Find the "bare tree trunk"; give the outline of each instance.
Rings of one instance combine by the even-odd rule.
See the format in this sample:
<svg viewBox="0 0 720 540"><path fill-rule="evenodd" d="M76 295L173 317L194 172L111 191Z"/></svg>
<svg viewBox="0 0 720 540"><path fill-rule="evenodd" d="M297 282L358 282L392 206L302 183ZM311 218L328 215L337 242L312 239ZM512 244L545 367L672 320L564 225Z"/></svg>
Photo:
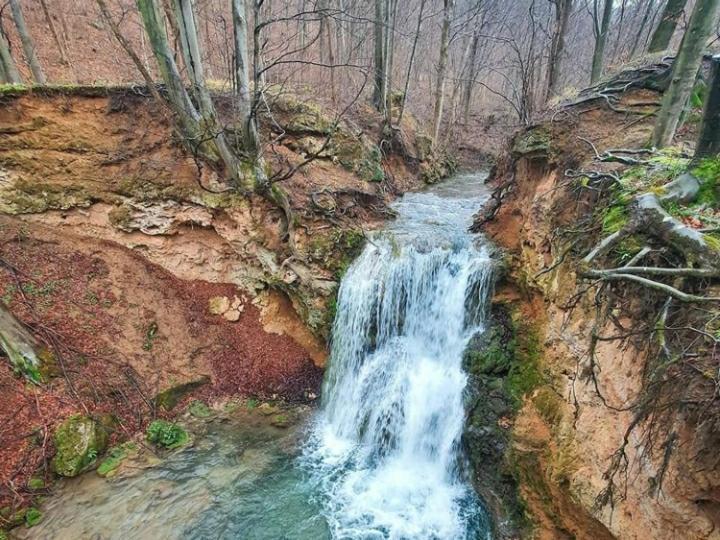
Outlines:
<svg viewBox="0 0 720 540"><path fill-rule="evenodd" d="M674 34L678 21L682 14L686 6L687 0L668 0L663 12L660 22L653 35L648 48L648 53L653 53L663 51L667 49Z"/></svg>
<svg viewBox="0 0 720 540"><path fill-rule="evenodd" d="M299 30L299 34L300 48L304 51L306 44L306 22L304 14L299 22L300 27ZM306 10L306 0L300 0L299 7L300 13L304 13Z"/></svg>
<svg viewBox="0 0 720 540"><path fill-rule="evenodd" d="M66 65L71 66L68 53L65 44L58 33L47 5L46 0L40 0L40 3L49 28L61 57L61 62Z"/></svg>
<svg viewBox="0 0 720 540"><path fill-rule="evenodd" d="M377 110L381 110L384 105L385 87L385 67L384 44L384 26L386 6L385 5L385 0L375 0L374 4L375 8L374 33L374 79L373 102Z"/></svg>
<svg viewBox="0 0 720 540"><path fill-rule="evenodd" d="M696 4L690 19L673 66L671 82L663 97L662 105L658 114L652 141L655 147L664 147L671 143L686 104L691 94L702 58L706 43L715 23L720 5L720 0L700 0Z"/></svg>
<svg viewBox="0 0 720 540"><path fill-rule="evenodd" d="M630 56L631 58L635 56L639 44L645 29L652 13L656 0L647 0L647 7L643 15L640 25L636 34L635 35L632 46L630 52Z"/></svg>
<svg viewBox="0 0 720 540"><path fill-rule="evenodd" d="M95 0L103 18L110 28L114 36L131 59L142 76L152 96L160 103L167 106L166 102L159 93L150 74L128 41L122 33L116 22L112 17L104 0Z"/></svg>
<svg viewBox="0 0 720 540"><path fill-rule="evenodd" d="M565 38L567 31L569 19L573 6L573 0L554 0L555 22L548 64L547 83L545 101L559 94L559 79L560 71L565 45Z"/></svg>
<svg viewBox="0 0 720 540"><path fill-rule="evenodd" d="M234 34L235 62L235 68L234 72L237 97L237 108L243 128L243 143L245 148L251 155L255 156L259 149L259 139L255 120L253 114L253 103L250 85L249 68L250 64L248 50L247 18L245 0L232 0L232 10Z"/></svg>
<svg viewBox="0 0 720 540"><path fill-rule="evenodd" d="M464 85L462 100L463 114L464 125L468 123L473 90L475 85L475 81L478 72L477 65L477 57L479 49L479 32L475 31L473 35L469 60L469 69L467 78Z"/></svg>
<svg viewBox="0 0 720 540"><path fill-rule="evenodd" d="M406 74L397 123L400 125L402 120L407 100L407 96L409 88L409 84L413 66L419 38L423 20L423 15L426 3L426 0L420 0L419 12L415 35L408 63Z"/></svg>
<svg viewBox="0 0 720 540"><path fill-rule="evenodd" d="M468 73L471 69L468 64L473 41L472 38L466 39L466 43L463 49L462 57L460 63L460 72L459 76L455 77L455 82L452 86L452 91L449 104L450 118L449 116L448 128L445 132L444 137L445 144L447 144L451 139L455 133L455 128L457 123L458 109L458 97L463 87L462 83L464 78L468 77Z"/></svg>
<svg viewBox="0 0 720 540"><path fill-rule="evenodd" d="M216 163L225 161L223 155L215 143L216 138L223 135L219 133L207 133L207 127L202 125L202 118L192 101L184 85L168 41L157 0L136 0L140 15L154 55L157 61L160 73L167 90L170 104L176 116L180 129L189 148L194 152L199 151L208 159ZM224 163L234 179L237 171L232 169L233 163Z"/></svg>
<svg viewBox="0 0 720 540"><path fill-rule="evenodd" d="M704 109L703 118L699 137L695 153L695 159L720 155L720 55L715 55L712 61L712 73L710 86Z"/></svg>
<svg viewBox="0 0 720 540"><path fill-rule="evenodd" d="M10 5L14 21L20 37L25 57L31 70L35 82L42 85L46 84L46 78L38 60L34 43L28 31L24 18L21 7L18 0L10 0Z"/></svg>
<svg viewBox="0 0 720 540"><path fill-rule="evenodd" d="M9 42L0 27L0 61L2 65L5 80L9 83L14 84L22 84L22 79L16 66L10 50Z"/></svg>
<svg viewBox="0 0 720 540"><path fill-rule="evenodd" d="M208 135L214 140L216 148L230 175L239 183L241 188L246 191L252 191L254 187L253 179L242 174L239 162L236 156L229 147L223 128L219 121L211 96L206 84L202 56L197 33L197 27L191 0L174 0L174 10L182 49L189 77L192 82L201 118L201 128L208 131Z"/></svg>
<svg viewBox="0 0 720 540"><path fill-rule="evenodd" d="M384 108L386 125L392 125L392 97L393 71L395 51L395 29L398 0L389 0L387 5L386 22L385 51L385 93L384 98L385 104Z"/></svg>
<svg viewBox="0 0 720 540"><path fill-rule="evenodd" d="M602 20L599 28L597 25L597 15L595 18L596 37L594 50L593 54L591 76L591 85L599 80L602 75L604 51L608 36L610 23L612 16L613 4L613 0L605 0ZM597 8L597 0L596 1Z"/></svg>
<svg viewBox="0 0 720 540"><path fill-rule="evenodd" d="M454 0L443 0L443 20L441 33L440 54L437 73L437 81L435 93L433 121L433 142L437 145L444 106L444 91L448 57L450 26L453 8L454 8Z"/></svg>

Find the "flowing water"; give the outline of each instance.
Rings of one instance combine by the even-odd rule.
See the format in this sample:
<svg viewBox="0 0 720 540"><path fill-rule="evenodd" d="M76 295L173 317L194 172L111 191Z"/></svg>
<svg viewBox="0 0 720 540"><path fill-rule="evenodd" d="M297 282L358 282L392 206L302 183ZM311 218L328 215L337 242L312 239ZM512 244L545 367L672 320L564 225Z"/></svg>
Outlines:
<svg viewBox="0 0 720 540"><path fill-rule="evenodd" d="M110 480L88 475L64 483L43 509L45 518L39 526L15 533L22 538L162 539L355 540L444 540L489 538L489 523L481 502L467 481L460 442L465 416L463 401L466 376L462 369L462 354L471 336L481 329L492 281L492 261L481 239L466 232L473 216L485 200L484 174L460 175L428 192L408 194L394 205L399 217L383 231L373 234L365 249L343 278L339 293L330 364L324 387L322 407L312 419L288 432L247 420L209 423L206 434L195 445L172 454L168 459L140 473Z"/></svg>
<svg viewBox="0 0 720 540"><path fill-rule="evenodd" d="M477 175L465 175L431 192L408 194L395 206L399 218L384 232L374 236L343 278L339 293L330 366L324 386L324 408L317 422L309 456L324 497L325 515L335 538L450 539L479 538L489 529L480 504L462 474L460 443L464 422L463 392L467 382L461 360L468 341L481 327L492 277L492 262L484 245L466 231L486 194Z"/></svg>

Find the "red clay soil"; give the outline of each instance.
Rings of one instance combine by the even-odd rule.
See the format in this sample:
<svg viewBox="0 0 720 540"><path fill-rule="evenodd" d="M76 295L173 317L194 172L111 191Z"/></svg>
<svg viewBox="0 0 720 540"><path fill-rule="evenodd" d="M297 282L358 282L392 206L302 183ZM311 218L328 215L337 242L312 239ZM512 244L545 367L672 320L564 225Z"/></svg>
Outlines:
<svg viewBox="0 0 720 540"><path fill-rule="evenodd" d="M35 386L14 374L6 359L0 359L0 506L19 507L36 493L26 487L31 475L49 476L49 460L53 454L52 435L55 426L72 413L113 414L119 423L113 439L124 439L145 426L154 416L172 416L192 397L208 400L227 395L245 395L303 401L310 392L317 393L323 372L312 363L306 351L288 336L264 332L257 308L246 299L240 320L234 323L209 313L208 300L215 295L243 297L234 285L182 281L122 246L86 237L75 237L6 217L0 217L0 300L52 350L57 360L54 377L46 384ZM151 399L160 391L181 383L201 380L209 377L210 383L201 386L169 412L155 408Z"/></svg>

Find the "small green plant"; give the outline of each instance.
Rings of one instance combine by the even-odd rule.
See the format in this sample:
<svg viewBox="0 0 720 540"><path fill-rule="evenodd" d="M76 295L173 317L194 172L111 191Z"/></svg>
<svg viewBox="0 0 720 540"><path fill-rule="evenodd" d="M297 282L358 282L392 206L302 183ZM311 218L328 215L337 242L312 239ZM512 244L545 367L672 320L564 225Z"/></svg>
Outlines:
<svg viewBox="0 0 720 540"><path fill-rule="evenodd" d="M32 527L38 524L42 519L42 514L37 508L31 507L26 511L25 516L25 523L28 528Z"/></svg>
<svg viewBox="0 0 720 540"><path fill-rule="evenodd" d="M146 330L145 337L142 349L146 351L151 351L153 347L154 341L157 337L158 327L157 322L152 321Z"/></svg>
<svg viewBox="0 0 720 540"><path fill-rule="evenodd" d="M258 407L258 400L253 398L249 398L246 402L246 407L249 409L254 409Z"/></svg>
<svg viewBox="0 0 720 540"><path fill-rule="evenodd" d="M186 431L178 425L164 420L156 420L150 423L146 431L147 440L152 443L167 449L173 449L183 445L188 441L189 437Z"/></svg>

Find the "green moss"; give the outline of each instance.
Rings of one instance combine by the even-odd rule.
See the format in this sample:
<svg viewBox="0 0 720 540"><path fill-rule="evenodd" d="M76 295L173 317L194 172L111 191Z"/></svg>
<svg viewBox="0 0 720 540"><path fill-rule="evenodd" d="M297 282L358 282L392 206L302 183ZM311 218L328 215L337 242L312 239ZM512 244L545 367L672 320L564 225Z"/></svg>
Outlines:
<svg viewBox="0 0 720 540"><path fill-rule="evenodd" d="M75 415L70 417L58 426L53 436L56 450L56 454L52 462L54 470L60 475L72 477L77 475L90 467L95 463L97 456L103 452L107 446L108 436L108 428L89 417L82 415Z"/></svg>
<svg viewBox="0 0 720 540"><path fill-rule="evenodd" d="M356 171L361 178L367 181L374 182L381 182L386 178L382 166L382 154L378 146L372 145L371 149L366 154L360 161L359 166L357 166Z"/></svg>
<svg viewBox="0 0 720 540"><path fill-rule="evenodd" d="M191 392L203 385L208 383L210 379L206 376L199 378L199 379L172 386L156 395L154 401L157 406L168 411L173 409L177 405L179 401Z"/></svg>
<svg viewBox="0 0 720 540"><path fill-rule="evenodd" d="M132 176L123 178L115 189L115 192L121 195L132 198L138 201L145 201L168 200L181 201L188 200L191 191L186 187L175 184L170 177L151 180L145 178Z"/></svg>
<svg viewBox="0 0 720 540"><path fill-rule="evenodd" d="M521 404L525 395L529 393L544 381L540 366L542 351L541 339L537 330L523 321L516 322L515 335L514 362L508 374L505 384L507 391L517 406Z"/></svg>
<svg viewBox="0 0 720 540"><path fill-rule="evenodd" d="M478 350L469 351L466 355L465 361L470 367L469 371L473 374L480 375L502 375L508 372L513 362L514 341L504 344L494 337L482 349Z"/></svg>
<svg viewBox="0 0 720 540"><path fill-rule="evenodd" d="M126 458L131 454L137 452L137 445L131 440L120 445L112 447L107 453L105 457L96 470L97 474L104 477L112 476Z"/></svg>
<svg viewBox="0 0 720 540"><path fill-rule="evenodd" d="M28 489L37 490L45 488L46 484L44 478L36 476L33 476L28 480L27 485Z"/></svg>
<svg viewBox="0 0 720 540"><path fill-rule="evenodd" d="M193 416L197 418L206 418L212 415L212 411L206 404L199 400L193 400L188 407L188 412Z"/></svg>
<svg viewBox="0 0 720 540"><path fill-rule="evenodd" d="M334 273L336 280L340 279L354 259L360 254L365 243L365 237L361 230L349 229L334 229L328 234L315 236L308 244L308 254L312 260L323 263L326 268Z"/></svg>
<svg viewBox="0 0 720 540"><path fill-rule="evenodd" d="M248 398L246 402L246 408L250 410L257 408L259 404L258 400L254 398Z"/></svg>
<svg viewBox="0 0 720 540"><path fill-rule="evenodd" d="M696 204L701 205L707 205L715 209L720 208L720 157L714 157L701 160L698 166L692 170L692 174L700 181L700 189L696 200Z"/></svg>
<svg viewBox="0 0 720 540"><path fill-rule="evenodd" d="M708 246L715 251L720 252L720 236L713 234L704 234L703 237Z"/></svg>
<svg viewBox="0 0 720 540"><path fill-rule="evenodd" d="M25 514L25 523L28 528L32 527L40 523L43 517L42 513L36 508L30 506Z"/></svg>
<svg viewBox="0 0 720 540"><path fill-rule="evenodd" d="M271 425L276 426L274 427L284 428L288 427L291 423L289 416L285 414L278 414L273 417L271 421Z"/></svg>
<svg viewBox="0 0 720 540"><path fill-rule="evenodd" d="M610 206L603 215L602 220L602 229L605 234L611 234L620 231L628 223L629 219L627 206L623 204Z"/></svg>
<svg viewBox="0 0 720 540"><path fill-rule="evenodd" d="M544 127L533 127L515 137L512 144L512 152L517 155L524 155L534 153L548 153L550 148L550 132Z"/></svg>
<svg viewBox="0 0 720 540"><path fill-rule="evenodd" d="M533 403L539 414L548 424L553 425L561 418L561 407L562 401L555 391L549 387L545 386L538 389L533 399Z"/></svg>
<svg viewBox="0 0 720 540"><path fill-rule="evenodd" d="M163 420L156 420L150 423L146 431L146 437L149 442L166 449L175 449L187 443L189 439L187 432L179 425Z"/></svg>
<svg viewBox="0 0 720 540"><path fill-rule="evenodd" d="M334 322L337 312L337 295L336 293L327 301L326 320L326 324L328 328L331 328Z"/></svg>
<svg viewBox="0 0 720 540"><path fill-rule="evenodd" d="M66 210L76 207L88 207L98 198L81 186L51 184L35 180L31 181L19 177L10 187L3 190L0 199L0 211L10 214L40 213L50 210ZM6 162L5 158L1 161Z"/></svg>

